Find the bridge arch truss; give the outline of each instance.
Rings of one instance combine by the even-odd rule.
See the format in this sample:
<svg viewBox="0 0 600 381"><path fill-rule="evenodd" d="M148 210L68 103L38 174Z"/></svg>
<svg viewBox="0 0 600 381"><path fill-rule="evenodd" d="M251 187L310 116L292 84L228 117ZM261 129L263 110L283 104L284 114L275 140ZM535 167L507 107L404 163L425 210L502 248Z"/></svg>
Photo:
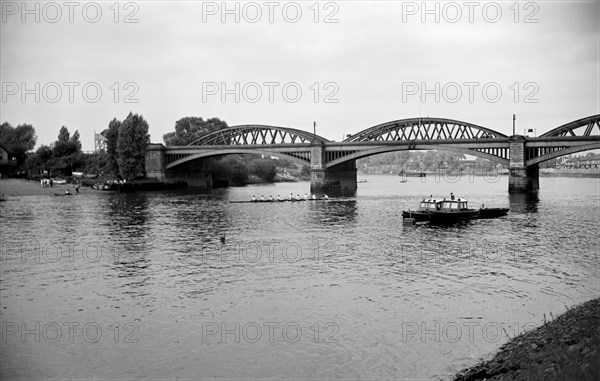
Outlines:
<svg viewBox="0 0 600 381"><path fill-rule="evenodd" d="M493 162L508 166L509 162L508 154L509 152L508 143L504 144L497 144L493 147L487 148L467 148L459 146L446 144L420 144L416 142L411 144L379 145L375 145L366 149L349 150L348 148L337 150L331 150L326 152L326 163L325 167L329 168L350 160L354 160L378 154L404 150L431 150L448 151L470 155L487 159Z"/></svg>
<svg viewBox="0 0 600 381"><path fill-rule="evenodd" d="M325 138L302 130L292 128L275 126L249 124L228 127L205 135L186 146L181 147L169 147L166 156L166 167L169 169L189 161L201 158L230 154L259 154L273 156L289 160L302 165L310 165L310 146L314 144L324 144L330 141Z"/></svg>
<svg viewBox="0 0 600 381"><path fill-rule="evenodd" d="M527 147L526 158L526 164L527 166L536 164L566 155L589 150L600 149L600 114L598 114L570 122L549 131L539 136L535 142L529 142Z"/></svg>
<svg viewBox="0 0 600 381"><path fill-rule="evenodd" d="M388 122L374 126L351 136L344 140L344 142L398 141L429 140L449 140L492 139L504 139L509 137L505 135L490 129L469 123L455 120L438 118L431 118L415 118L405 119Z"/></svg>
<svg viewBox="0 0 600 381"><path fill-rule="evenodd" d="M282 127L262 125L241 125L229 127L212 132L189 144L191 146L240 146L249 145L256 146L282 144L296 144L325 143L329 140L314 134L301 130L286 127Z"/></svg>
<svg viewBox="0 0 600 381"><path fill-rule="evenodd" d="M508 136L496 131L470 123L450 119L449 118L412 118L392 121L377 125L364 130L345 139L342 143L356 143L362 145L374 144L375 145L384 144L385 148L380 146L365 149L332 151L327 152L327 166L333 166L346 161L381 153L402 150L443 150L456 152L484 158L508 166L509 156Z"/></svg>

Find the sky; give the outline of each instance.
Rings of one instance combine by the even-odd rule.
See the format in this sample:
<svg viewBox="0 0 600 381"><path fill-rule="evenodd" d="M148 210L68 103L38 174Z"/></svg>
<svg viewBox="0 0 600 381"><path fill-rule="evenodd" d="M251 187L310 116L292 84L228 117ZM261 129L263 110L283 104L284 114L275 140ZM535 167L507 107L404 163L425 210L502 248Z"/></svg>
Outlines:
<svg viewBox="0 0 600 381"><path fill-rule="evenodd" d="M94 133L104 130L113 118L124 120L130 112L141 114L148 123L152 142L161 143L163 134L174 130L176 120L185 117L220 118L230 125L259 124L312 130L315 121L317 134L333 141L385 122L416 117L442 117L476 124L511 136L512 114L516 114L516 134L532 128L536 136L571 121L600 113L600 1L421 2L403 1L261 1L251 2L221 1L41 2L1 1L0 50L2 93L0 121L16 126L25 122L34 125L38 136L37 147L54 142L62 125L80 132L84 152L94 150Z"/></svg>

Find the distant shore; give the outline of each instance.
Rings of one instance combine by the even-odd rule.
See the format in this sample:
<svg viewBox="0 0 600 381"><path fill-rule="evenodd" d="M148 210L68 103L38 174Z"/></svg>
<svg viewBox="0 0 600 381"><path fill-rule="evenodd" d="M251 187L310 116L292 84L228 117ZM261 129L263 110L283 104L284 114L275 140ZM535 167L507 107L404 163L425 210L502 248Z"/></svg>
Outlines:
<svg viewBox="0 0 600 381"><path fill-rule="evenodd" d="M544 168L540 168L539 175L545 177L591 177L593 178L600 177L600 169L566 169Z"/></svg>
<svg viewBox="0 0 600 381"><path fill-rule="evenodd" d="M541 168L539 172L539 177L565 177L588 178L600 178L600 169L563 169ZM465 171L461 172L463 176L474 176L479 177L483 176L492 177L498 176L498 172L493 171L489 172L479 171L477 170L473 172ZM441 170L439 171L424 171L425 175L430 177L447 175L452 176L458 176L459 172L446 172ZM399 176L395 173L368 173L360 170L356 173L360 176L378 175L387 176ZM502 176L508 176L508 170L505 170L499 174ZM410 175L407 177L416 177Z"/></svg>
<svg viewBox="0 0 600 381"><path fill-rule="evenodd" d="M550 321L540 327L516 337L503 346L497 354L492 359L463 370L455 376L454 381L495 380L499 381L518 380L596 380L600 379L600 298L596 298L570 309L558 317L547 316Z"/></svg>

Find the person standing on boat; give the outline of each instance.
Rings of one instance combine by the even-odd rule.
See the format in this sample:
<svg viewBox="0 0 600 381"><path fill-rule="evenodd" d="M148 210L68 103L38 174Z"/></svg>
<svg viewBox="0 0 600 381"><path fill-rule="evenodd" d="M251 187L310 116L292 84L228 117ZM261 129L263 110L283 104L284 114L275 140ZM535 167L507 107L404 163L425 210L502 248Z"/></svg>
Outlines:
<svg viewBox="0 0 600 381"><path fill-rule="evenodd" d="M453 193L451 191L451 200L455 200L455 197Z"/></svg>

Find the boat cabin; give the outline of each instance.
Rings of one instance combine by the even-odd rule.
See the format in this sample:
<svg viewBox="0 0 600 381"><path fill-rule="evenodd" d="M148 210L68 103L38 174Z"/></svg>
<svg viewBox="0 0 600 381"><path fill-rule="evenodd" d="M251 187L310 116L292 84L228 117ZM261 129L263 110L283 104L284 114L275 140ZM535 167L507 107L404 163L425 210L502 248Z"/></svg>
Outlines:
<svg viewBox="0 0 600 381"><path fill-rule="evenodd" d="M432 199L423 199L420 204L419 207L419 211L439 210L442 203L442 200Z"/></svg>
<svg viewBox="0 0 600 381"><path fill-rule="evenodd" d="M441 210L446 210L453 211L464 210L468 209L468 201L465 199L458 198L460 199L452 200L448 200L444 199L441 203L440 211Z"/></svg>

